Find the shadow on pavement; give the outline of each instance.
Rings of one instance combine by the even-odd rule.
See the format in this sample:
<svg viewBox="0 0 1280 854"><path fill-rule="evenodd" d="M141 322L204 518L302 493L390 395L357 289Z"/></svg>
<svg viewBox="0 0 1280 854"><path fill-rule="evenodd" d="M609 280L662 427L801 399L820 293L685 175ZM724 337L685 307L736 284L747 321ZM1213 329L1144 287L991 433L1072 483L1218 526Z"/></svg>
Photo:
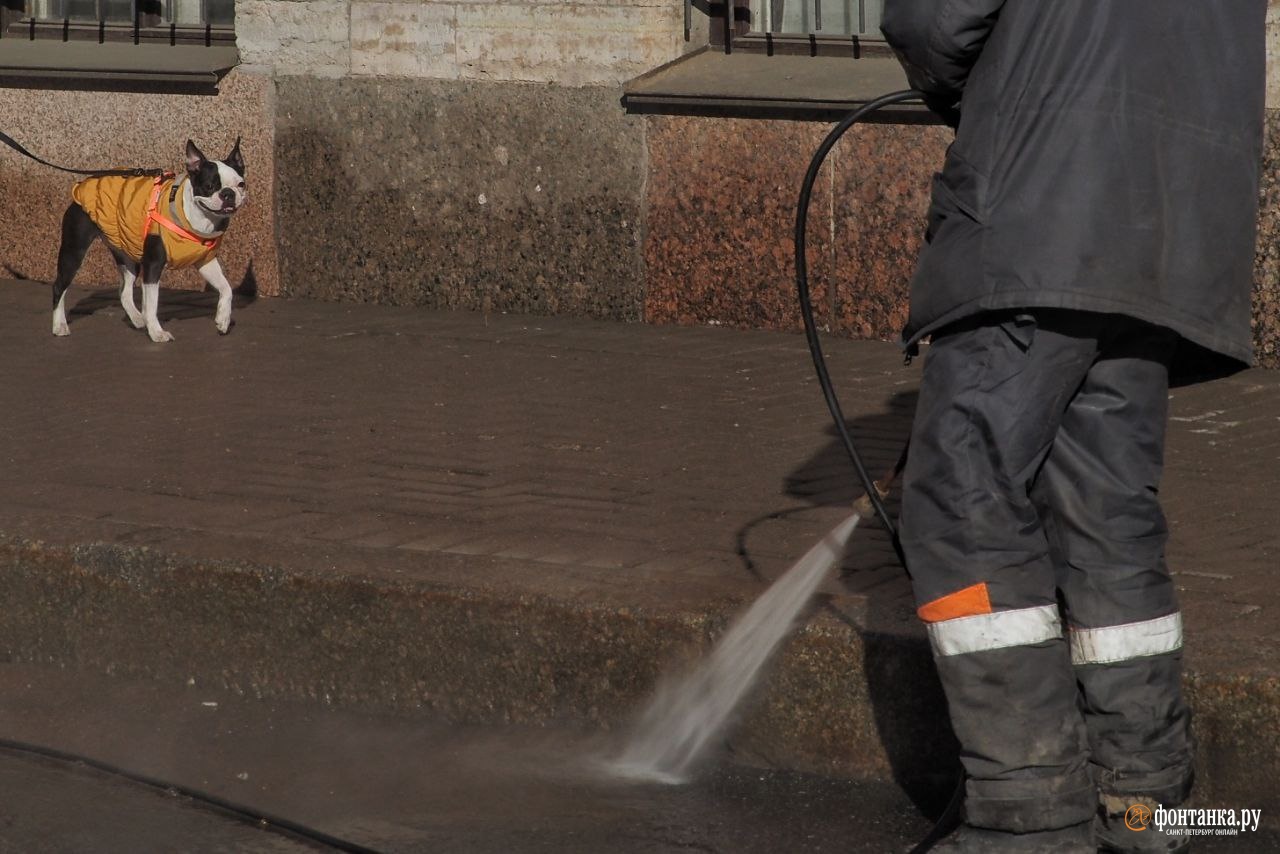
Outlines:
<svg viewBox="0 0 1280 854"><path fill-rule="evenodd" d="M958 747L949 724L946 702L927 642L914 624L901 621L905 601L910 599L909 582L879 521L866 520L853 538L841 567L838 591L861 600L863 616L856 618L834 604L831 596L820 596L814 607L848 625L861 639L866 686L878 733L892 770L893 778L923 814L934 820L944 812L959 773ZM748 572L765 581L749 546L753 533L759 526L802 516L817 507L848 508L863 491L834 426L827 428L828 443L789 474L784 481L784 493L805 503L748 521L737 534L738 554ZM880 413L848 421L848 428L871 475L878 478L893 467L908 436L916 402L915 390L894 395ZM886 505L896 517L898 506L895 494Z"/></svg>
<svg viewBox="0 0 1280 854"><path fill-rule="evenodd" d="M183 320L214 317L217 304L217 293L207 286L201 291L161 288L157 315L162 323L174 320ZM118 286L110 289L97 289L86 293L68 310L68 322L74 324L80 318L91 316L102 310L116 309L120 307ZM248 266L240 284L234 288L233 309L243 309L258 300L258 285L252 262ZM140 303L139 287L135 287L135 299Z"/></svg>

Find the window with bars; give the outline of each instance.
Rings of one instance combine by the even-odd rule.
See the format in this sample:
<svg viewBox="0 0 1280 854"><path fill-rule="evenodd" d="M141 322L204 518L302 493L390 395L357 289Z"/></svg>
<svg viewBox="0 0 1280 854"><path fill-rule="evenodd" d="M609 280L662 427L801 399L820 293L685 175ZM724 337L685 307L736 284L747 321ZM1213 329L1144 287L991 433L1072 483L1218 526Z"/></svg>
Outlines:
<svg viewBox="0 0 1280 854"><path fill-rule="evenodd" d="M750 33L845 38L853 35L878 37L883 0L750 0Z"/></svg>
<svg viewBox="0 0 1280 854"><path fill-rule="evenodd" d="M234 0L22 0L21 8L10 12L3 36L9 38L80 40L152 42L223 44L234 41Z"/></svg>
<svg viewBox="0 0 1280 854"><path fill-rule="evenodd" d="M138 12L154 15L158 12L164 24L231 26L234 16L232 0L164 0L148 9L134 0L27 0L28 16L40 20L60 22L64 20L132 24Z"/></svg>
<svg viewBox="0 0 1280 854"><path fill-rule="evenodd" d="M850 110L884 93L909 88L905 73L880 32L885 0L685 0L684 15L686 50L682 56L626 82L623 103L629 113L745 118L776 118L831 121L847 115ZM904 103L880 112L879 120L906 123L929 123L937 120L922 104Z"/></svg>
<svg viewBox="0 0 1280 854"><path fill-rule="evenodd" d="M812 56L891 56L879 31L884 0L709 0L704 7L700 0L685 0L686 40L691 40L693 9L704 9L708 16L709 44L729 54L736 50L774 54L808 54Z"/></svg>
<svg viewBox="0 0 1280 854"><path fill-rule="evenodd" d="M0 0L0 87L207 94L217 94L220 80L239 63L234 31L235 15L234 0Z"/></svg>

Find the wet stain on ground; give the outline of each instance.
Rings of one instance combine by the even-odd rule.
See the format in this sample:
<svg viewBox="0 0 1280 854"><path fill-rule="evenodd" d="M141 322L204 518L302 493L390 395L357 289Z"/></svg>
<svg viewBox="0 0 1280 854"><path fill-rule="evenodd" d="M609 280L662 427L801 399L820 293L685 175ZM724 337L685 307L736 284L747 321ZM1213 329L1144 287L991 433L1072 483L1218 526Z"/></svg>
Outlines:
<svg viewBox="0 0 1280 854"><path fill-rule="evenodd" d="M5 665L0 667L0 732L15 740L56 747L280 816L381 852L519 852L734 852L881 852L901 850L928 831L929 821L893 786L845 781L738 766L722 751L686 786L631 782L614 777L607 767L621 739L557 729L465 728L401 716L363 714L307 704L262 701L195 686L174 686L29 666ZM0 749L0 796L9 819L0 828L0 851L97 852L290 852L312 848L235 820L196 801L172 796L83 767Z"/></svg>

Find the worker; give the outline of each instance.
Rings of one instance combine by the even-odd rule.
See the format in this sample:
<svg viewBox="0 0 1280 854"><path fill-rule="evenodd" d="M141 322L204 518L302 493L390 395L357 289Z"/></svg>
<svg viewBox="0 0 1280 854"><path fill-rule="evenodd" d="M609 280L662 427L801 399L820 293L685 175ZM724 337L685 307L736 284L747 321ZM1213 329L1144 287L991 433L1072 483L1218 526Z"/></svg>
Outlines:
<svg viewBox="0 0 1280 854"><path fill-rule="evenodd" d="M1227 376L1251 362L1250 312L1264 100L1266 0L1172 3L1156 0L885 0L882 29L916 87L957 132L933 186L926 236L914 278L904 343L910 352L929 337L903 488L900 530L920 617L926 625L966 774L964 823L936 852L1182 852L1189 840L1141 820L1187 799L1192 787L1194 746L1181 681L1182 620L1164 555L1168 530L1158 502L1169 385Z"/></svg>

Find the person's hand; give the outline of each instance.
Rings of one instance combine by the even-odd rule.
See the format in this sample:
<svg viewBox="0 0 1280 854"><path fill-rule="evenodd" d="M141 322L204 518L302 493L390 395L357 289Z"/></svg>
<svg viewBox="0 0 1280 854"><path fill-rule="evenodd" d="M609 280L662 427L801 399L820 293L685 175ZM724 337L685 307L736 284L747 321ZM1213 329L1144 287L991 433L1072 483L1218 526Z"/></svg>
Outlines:
<svg viewBox="0 0 1280 854"><path fill-rule="evenodd" d="M944 121L953 130L958 128L961 116L961 100L953 97L924 93L924 101L927 107Z"/></svg>

